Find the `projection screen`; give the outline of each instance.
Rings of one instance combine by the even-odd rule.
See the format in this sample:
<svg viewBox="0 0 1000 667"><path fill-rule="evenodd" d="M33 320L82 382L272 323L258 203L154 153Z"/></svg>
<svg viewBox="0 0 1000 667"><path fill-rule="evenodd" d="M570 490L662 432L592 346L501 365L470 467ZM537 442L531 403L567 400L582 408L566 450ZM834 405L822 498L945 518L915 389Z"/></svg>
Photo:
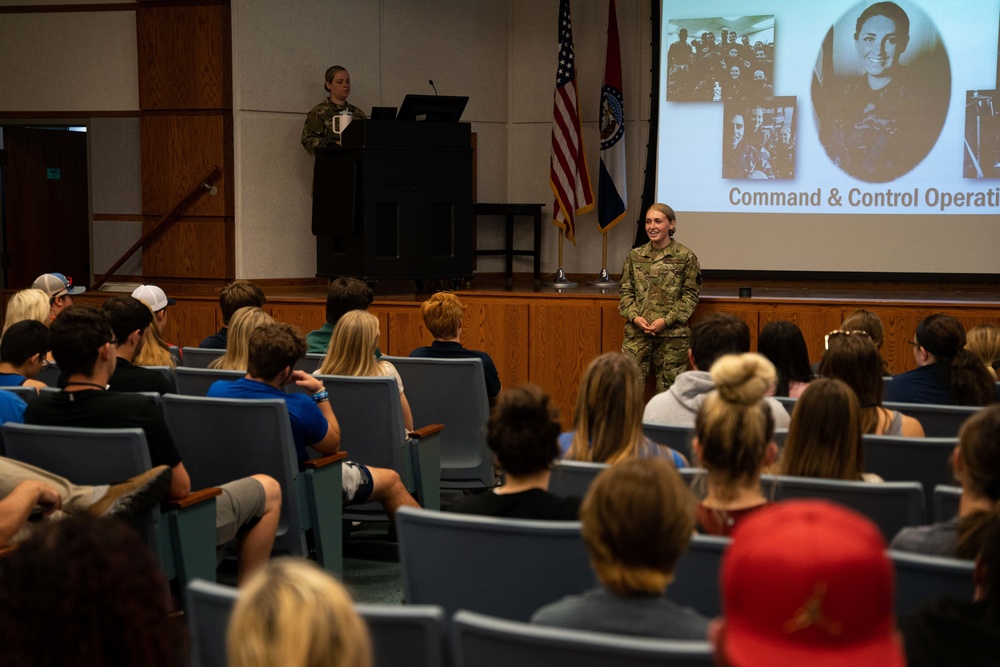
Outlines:
<svg viewBox="0 0 1000 667"><path fill-rule="evenodd" d="M704 268L716 270L952 274L1000 274L1000 99L997 77L1000 0L898 0L894 2L771 0L751 4L741 0L663 1L657 160L657 200L670 204L678 212L678 239L697 253Z"/></svg>

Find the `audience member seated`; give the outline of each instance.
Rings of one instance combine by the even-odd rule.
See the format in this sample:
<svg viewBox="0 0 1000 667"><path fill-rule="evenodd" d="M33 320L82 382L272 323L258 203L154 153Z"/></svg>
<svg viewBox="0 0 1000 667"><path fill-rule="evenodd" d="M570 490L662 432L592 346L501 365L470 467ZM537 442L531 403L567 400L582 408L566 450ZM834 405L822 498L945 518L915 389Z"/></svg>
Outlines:
<svg viewBox="0 0 1000 667"><path fill-rule="evenodd" d="M706 397L697 414L695 425L696 439L691 443L696 460L707 472L707 494L695 510L700 532L727 536L748 516L768 504L761 488L762 469L777 460L778 448L773 441L774 425L773 415L765 400L766 393L776 380L776 371L770 361L758 354L746 353L739 355L726 355L714 362L710 372L715 389Z"/></svg>
<svg viewBox="0 0 1000 667"><path fill-rule="evenodd" d="M168 618L169 593L154 557L133 529L120 520L82 516L47 524L33 538L22 543L14 553L5 558L0 573L0 637L5 665L140 665L154 667L174 667L184 662L185 641L181 620Z"/></svg>
<svg viewBox="0 0 1000 667"><path fill-rule="evenodd" d="M354 608L350 595L342 585L311 562L286 558L270 561L246 585L234 607L230 621L227 638L229 667L373 667L371 639L366 624Z"/></svg>
<svg viewBox="0 0 1000 667"><path fill-rule="evenodd" d="M360 377L393 377L397 383L405 429L409 431L413 430L413 417L404 392L403 382L395 368L390 362L379 359L376 355L379 338L379 323L377 317L364 310L353 310L344 314L339 320L332 334L328 350L316 374L321 375L336 375Z"/></svg>
<svg viewBox="0 0 1000 667"><path fill-rule="evenodd" d="M559 456L558 438L560 426L557 411L551 406L549 397L537 386L529 384L508 389L498 400L491 413L487 435L487 444L494 453L498 467L505 473L505 483L501 486L458 502L449 509L456 512L525 519L562 520L577 520L579 512L580 499L562 497L549 493L550 467Z"/></svg>
<svg viewBox="0 0 1000 667"><path fill-rule="evenodd" d="M329 396L321 380L303 371L295 370L295 365L306 353L306 343L298 329L285 323L271 323L254 329L250 336L246 377L233 381L217 381L209 388L208 397L248 399L283 399L287 404L296 454L301 467L309 457L306 447L310 447L323 454L333 454L340 450L340 428L329 402ZM392 518L399 506L418 506L403 484L398 474L392 470L366 466L346 460L342 466L344 504L358 504L372 501L381 503L387 515ZM284 387L293 382L310 393L285 393Z"/></svg>
<svg viewBox="0 0 1000 667"><path fill-rule="evenodd" d="M688 464L681 454L667 447L654 443L644 435L642 427L642 381L639 366L629 357L619 352L610 352L597 357L588 366L581 380L575 411L574 431L563 433L559 438L560 449L566 459L614 464L629 458L663 457L671 459L676 467L683 467Z"/></svg>
<svg viewBox="0 0 1000 667"><path fill-rule="evenodd" d="M892 376L888 364L881 355L882 348L884 341L884 326L878 315L871 311L864 309L860 309L852 312L844 319L839 328L840 331L860 331L865 333L874 343L880 354L881 372L883 376Z"/></svg>
<svg viewBox="0 0 1000 667"><path fill-rule="evenodd" d="M712 621L710 631L717 666L749 667L840 665L901 667L906 664L894 614L894 571L880 531L869 519L838 505L820 500L797 500L778 503L749 517L734 533L732 544L724 556L721 577L724 618Z"/></svg>
<svg viewBox="0 0 1000 667"><path fill-rule="evenodd" d="M48 329L45 325L35 320L23 320L12 325L0 339L0 386L28 386L39 390L47 385L35 379L48 363L46 358L49 350Z"/></svg>
<svg viewBox="0 0 1000 667"><path fill-rule="evenodd" d="M163 341L162 332L167 320L167 306L172 306L176 304L175 300L167 297L162 289L154 285L142 285L134 290L131 296L137 299L149 308L153 316L153 321L146 334L145 342L135 359L136 366L168 366L172 368L176 367L180 360L170 349L170 344Z"/></svg>
<svg viewBox="0 0 1000 667"><path fill-rule="evenodd" d="M903 635L908 666L913 667L994 667L1000 664L1000 564L1000 516L994 514L985 532L976 560L974 575L976 586L974 600L943 596L931 600L916 612L900 618L900 629Z"/></svg>
<svg viewBox="0 0 1000 667"><path fill-rule="evenodd" d="M840 379L853 390L861 407L861 431L867 434L921 437L925 435L922 425L915 419L893 410L882 407L883 380L880 369L881 359L875 345L865 333L836 331L828 335L828 348L819 367L821 377Z"/></svg>
<svg viewBox="0 0 1000 667"><path fill-rule="evenodd" d="M758 342L758 352L770 360L775 366L778 378L773 395L785 397L799 398L812 379L813 375L810 365L806 343L800 328L788 320L777 320L769 323L760 331Z"/></svg>
<svg viewBox="0 0 1000 667"><path fill-rule="evenodd" d="M16 292L8 301L5 308L5 317L2 331L4 335L13 324L26 320L34 320L48 326L50 319L50 306L47 294L40 289L27 289Z"/></svg>
<svg viewBox="0 0 1000 667"><path fill-rule="evenodd" d="M972 559L980 551L984 528L1000 509L1000 406L995 405L976 413L963 424L952 461L955 476L962 488L958 515L948 521L925 526L915 526L902 529L892 541L890 548L932 555Z"/></svg>
<svg viewBox="0 0 1000 667"><path fill-rule="evenodd" d="M221 356L211 361L207 367L211 369L247 371L248 364L248 351L251 332L258 327L272 324L276 321L259 307L245 307L236 311L230 321L229 333L227 337L226 352Z"/></svg>
<svg viewBox="0 0 1000 667"><path fill-rule="evenodd" d="M26 404L22 399L13 392L0 390L0 424L10 422L19 423L23 423Z"/></svg>
<svg viewBox="0 0 1000 667"><path fill-rule="evenodd" d="M600 632L668 639L706 640L708 620L694 610L678 605L665 596L677 563L689 544L694 526L693 499L684 481L672 466L661 460L643 461L632 459L611 467L596 478L581 507L582 535L601 587L561 599L538 610L530 619L537 624Z"/></svg>
<svg viewBox="0 0 1000 667"><path fill-rule="evenodd" d="M50 343L57 362L68 380L61 392L43 395L33 400L25 414L25 423L92 428L142 428L145 434L152 464L169 466L173 472L168 497L174 499L185 497L191 491L191 481L156 403L152 398L134 393L107 391L106 387L116 368L115 335L105 312L89 307L74 307L64 311L53 323L50 330ZM277 528L281 502L280 485L268 475L255 475L221 485L222 494L216 498L216 541L221 546L235 539L239 540L239 575L240 582L269 557ZM149 310L138 304L148 314Z"/></svg>
<svg viewBox="0 0 1000 667"><path fill-rule="evenodd" d="M149 330L153 324L153 314L145 304L130 296L118 296L107 299L101 307L110 322L116 342L115 351L117 358L113 374L107 387L112 391L129 392L154 392L159 394L176 393L174 380L165 376L162 372L134 365L133 361L146 344Z"/></svg>
<svg viewBox="0 0 1000 667"><path fill-rule="evenodd" d="M112 485L86 486L73 484L67 479L22 462L0 456L0 546L25 539L44 523L40 519L54 519L80 514L89 514L93 516L116 515L128 516L147 511L158 505L170 487L172 472L168 466L159 466L124 482Z"/></svg>
<svg viewBox="0 0 1000 667"><path fill-rule="evenodd" d="M352 310L367 310L374 299L373 291L365 282L356 278L341 276L330 281L327 288L326 307L326 322L320 329L309 332L306 337L309 354L325 354L328 349L331 336L336 324L343 315ZM376 357L381 357L381 352L376 347Z"/></svg>
<svg viewBox="0 0 1000 667"><path fill-rule="evenodd" d="M997 378L997 371L1000 367L1000 328L992 324L980 324L969 329L965 348L979 358L984 364L995 381Z"/></svg>
<svg viewBox="0 0 1000 667"><path fill-rule="evenodd" d="M46 294L49 300L50 310L46 324L50 324L63 310L72 306L73 302L72 296L86 291L86 287L74 286L72 278L59 273L48 273L40 276L33 282L32 288L40 290Z"/></svg>
<svg viewBox="0 0 1000 667"><path fill-rule="evenodd" d="M995 381L978 357L965 348L966 338L964 329L955 317L944 314L935 314L926 318L918 324L913 341L908 341L913 347L913 356L919 368L896 376L885 388L884 399L891 402L918 403L945 405L983 406L997 401Z"/></svg>
<svg viewBox="0 0 1000 667"><path fill-rule="evenodd" d="M882 478L875 473L864 473L861 410L856 396L847 384L837 379L821 378L811 383L796 404L787 436L777 469L778 474L793 476L855 481L882 482Z"/></svg>
<svg viewBox="0 0 1000 667"><path fill-rule="evenodd" d="M219 299L223 322L223 326L217 333L207 337L200 342L199 347L211 349L221 349L225 350L227 346L228 326L232 317L238 309L245 307L262 307L266 301L265 295L257 285L247 280L236 280L221 289Z"/></svg>
<svg viewBox="0 0 1000 667"><path fill-rule="evenodd" d="M691 346L689 350L689 363L693 370L680 373L670 389L652 397L646 406L642 421L647 423L686 426L694 425L697 412L715 386L708 371L719 357L728 354L750 353L750 331L746 323L734 315L723 313L712 313L698 320L691 328ZM787 428L790 422L789 414L782 404L769 397L765 399L777 428Z"/></svg>
<svg viewBox="0 0 1000 667"><path fill-rule="evenodd" d="M465 307L455 295L447 292L438 292L421 305L421 312L424 323L435 339L430 346L421 347L412 351L409 356L415 357L449 359L476 358L481 359L484 371L487 393L491 399L500 393L501 385L497 370L490 356L484 352L464 348L460 341L462 330L462 317Z"/></svg>

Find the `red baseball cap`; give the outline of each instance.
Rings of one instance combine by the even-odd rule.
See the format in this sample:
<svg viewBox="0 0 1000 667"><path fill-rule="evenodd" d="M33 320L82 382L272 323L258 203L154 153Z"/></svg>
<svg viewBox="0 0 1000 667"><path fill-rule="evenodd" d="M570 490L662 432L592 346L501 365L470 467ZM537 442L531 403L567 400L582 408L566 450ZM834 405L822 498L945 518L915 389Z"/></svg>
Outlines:
<svg viewBox="0 0 1000 667"><path fill-rule="evenodd" d="M894 567L885 552L886 544L880 531L870 520L844 507L822 500L798 500L773 504L750 515L734 530L733 541L724 558L721 576L725 630L725 657L732 667L808 665L812 667L840 666L863 667L870 665L885 667L905 666L905 658L896 631L894 608Z"/></svg>

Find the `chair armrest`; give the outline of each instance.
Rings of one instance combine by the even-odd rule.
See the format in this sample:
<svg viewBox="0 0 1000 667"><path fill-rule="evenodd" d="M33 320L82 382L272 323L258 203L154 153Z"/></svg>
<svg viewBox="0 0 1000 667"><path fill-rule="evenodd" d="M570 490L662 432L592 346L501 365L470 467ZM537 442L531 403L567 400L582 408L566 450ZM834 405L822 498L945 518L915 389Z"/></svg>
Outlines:
<svg viewBox="0 0 1000 667"><path fill-rule="evenodd" d="M409 437L413 439L419 439L428 437L441 432L444 428L444 424L431 424L409 432Z"/></svg>
<svg viewBox="0 0 1000 667"><path fill-rule="evenodd" d="M304 468L313 470L322 468L339 461L343 460L347 458L347 452L343 451L336 452L337 453L314 459L307 460L304 464Z"/></svg>
<svg viewBox="0 0 1000 667"><path fill-rule="evenodd" d="M192 492L182 498L168 500L164 502L164 506L168 509L175 510L185 509L221 495L222 490L214 487L208 488Z"/></svg>
<svg viewBox="0 0 1000 667"><path fill-rule="evenodd" d="M18 548L18 544L10 544L0 547L0 559L8 556L15 552Z"/></svg>

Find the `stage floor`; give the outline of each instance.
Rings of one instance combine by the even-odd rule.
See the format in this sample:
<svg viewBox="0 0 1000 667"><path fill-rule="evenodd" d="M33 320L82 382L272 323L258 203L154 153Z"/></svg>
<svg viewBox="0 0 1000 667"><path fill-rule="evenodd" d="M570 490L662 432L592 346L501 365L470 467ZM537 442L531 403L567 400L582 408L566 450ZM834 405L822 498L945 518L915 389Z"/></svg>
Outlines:
<svg viewBox="0 0 1000 667"><path fill-rule="evenodd" d="M700 298L738 298L739 287L750 286L753 298L775 301L890 302L920 302L930 304L956 303L993 305L1000 304L1000 284L974 283L888 282L841 281L835 282L802 281L706 279ZM457 293L515 295L537 294L574 296L601 300L618 298L618 287L596 287L585 282L597 277L572 277L579 282L575 288L559 289L543 281L541 285L535 286L530 274L516 274L512 286L508 286L502 274L482 274L476 276L467 287L462 285ZM434 291L452 288L449 282L425 281L423 292L417 292L415 281L380 281L375 286L376 301L422 302ZM318 280L302 284L283 284L279 281L260 281L261 286L270 298L297 298L325 300L325 282ZM218 288L201 286L177 285L181 294L195 295L188 291L193 288L199 293L215 294Z"/></svg>

